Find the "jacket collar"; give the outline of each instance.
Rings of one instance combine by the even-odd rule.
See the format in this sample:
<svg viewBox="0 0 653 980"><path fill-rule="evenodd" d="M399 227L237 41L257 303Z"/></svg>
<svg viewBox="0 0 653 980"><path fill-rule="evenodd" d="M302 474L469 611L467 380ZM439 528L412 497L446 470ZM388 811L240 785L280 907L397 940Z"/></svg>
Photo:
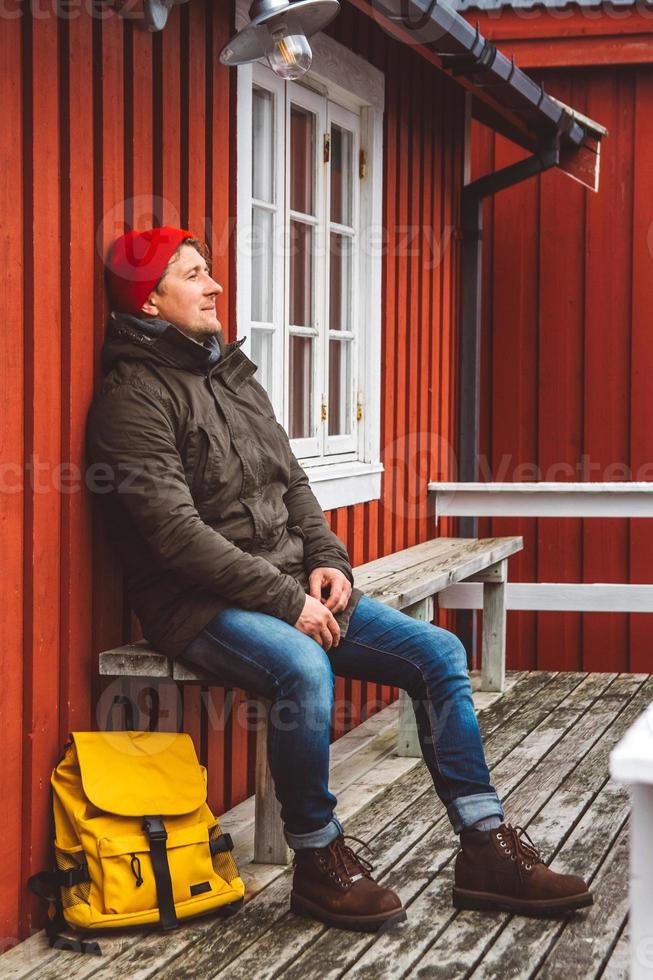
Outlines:
<svg viewBox="0 0 653 980"><path fill-rule="evenodd" d="M112 313L110 319L111 331L122 338L136 342L141 350L145 349L159 354L162 358L178 367L207 373L211 376L219 376L233 391L237 391L247 378L256 372L258 366L247 357L240 349L246 338L227 343L221 329L216 336L220 351L220 359L211 367L212 353L210 349L192 340L169 322Z"/></svg>

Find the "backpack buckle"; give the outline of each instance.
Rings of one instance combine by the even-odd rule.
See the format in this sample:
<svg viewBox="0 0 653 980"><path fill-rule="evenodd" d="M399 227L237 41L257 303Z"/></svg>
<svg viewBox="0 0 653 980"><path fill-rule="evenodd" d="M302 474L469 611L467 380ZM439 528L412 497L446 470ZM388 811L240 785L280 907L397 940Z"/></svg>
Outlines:
<svg viewBox="0 0 653 980"><path fill-rule="evenodd" d="M145 816L143 819L143 828L151 841L165 841L168 835L161 816Z"/></svg>

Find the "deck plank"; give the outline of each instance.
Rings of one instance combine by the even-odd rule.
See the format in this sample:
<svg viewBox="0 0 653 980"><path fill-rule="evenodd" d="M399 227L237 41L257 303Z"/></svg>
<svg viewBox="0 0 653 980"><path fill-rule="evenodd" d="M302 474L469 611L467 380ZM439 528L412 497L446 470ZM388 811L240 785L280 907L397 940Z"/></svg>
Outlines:
<svg viewBox="0 0 653 980"><path fill-rule="evenodd" d="M596 870L589 866L582 834L588 825L592 835L611 829L615 833L627 814L629 805L627 791L609 779L609 753L635 719L641 714L653 696L653 679L649 678L569 778L562 783L546 810L538 815L527 828L541 846L545 859L550 862L556 851L558 813L562 824L578 821L570 838L556 858L554 866L557 870L585 875ZM547 923L515 917L504 916L494 933L498 938L473 975L474 980L490 980L498 975L504 975L516 980L531 976L533 968L542 962L550 945L565 926L555 921ZM526 964L518 951L526 947L540 950ZM597 795L594 789L597 782L601 786Z"/></svg>
<svg viewBox="0 0 653 980"><path fill-rule="evenodd" d="M275 923L276 919L287 913L290 879L287 874L280 887L273 885L247 906L249 923L243 924L244 916L239 916L218 932L209 926L188 926L185 952L181 951L174 936L164 938L158 933L152 932L138 943L138 949L127 948L98 978L110 980L113 971L128 975L138 962L143 952L147 951L147 970L142 977L162 975L173 958L170 976L201 976L203 970L210 971L213 966L223 968ZM582 684L586 674L556 674L546 688L547 698L541 700L531 697L530 685L525 701L520 703L499 735L492 736L485 749L499 759L520 741L537 724L547 717L548 712L567 697L571 691ZM414 833L415 839L427 831L436 819L443 817L442 807L429 782L421 797L405 807L416 816ZM359 820L346 830L365 839L365 833L371 837L378 824L365 824L363 813L363 831L359 830ZM497 700L481 716L481 726L501 709ZM395 842L397 849L395 860L407 849L401 840ZM269 902L279 914L275 917L267 906ZM150 949L155 951L154 959L150 960ZM186 959L193 960L186 971ZM417 768L426 771L422 763ZM43 980L55 980L54 975ZM276 906L280 893L280 906Z"/></svg>
<svg viewBox="0 0 653 980"><path fill-rule="evenodd" d="M399 966L404 948L409 956L415 938L414 931L420 927L428 933L429 922L412 922L380 938L352 934L345 945L336 930L326 930L286 913L286 921L293 919L295 924L284 924L284 944L277 956L266 953L267 962L276 964L277 971L284 961L289 964L284 976L296 978L316 975L326 978L340 976L373 946L380 945L378 957L375 950L370 953L370 976L402 975ZM457 848L457 842L435 793L425 795L372 841L379 858L377 865L378 877L397 890L405 902L410 902L429 884L434 875L451 860ZM545 727L552 738L555 728L550 712L555 699L555 687L547 687L552 698L547 705L531 697L506 725L485 742L486 754L490 766L519 752L524 739L536 737L535 742L541 749L547 744L542 731ZM615 675L566 675L557 676L558 705L553 710L566 730L573 722L576 712L585 712L596 700ZM269 937L265 937L241 959L228 965L234 977L243 976L270 941L274 943L280 928L278 923ZM522 770L524 763L522 759L515 767L514 780L516 784L532 763ZM451 911L450 888L446 895L446 910ZM357 825L351 832L364 838ZM263 978L269 974L264 966Z"/></svg>
<svg viewBox="0 0 653 980"><path fill-rule="evenodd" d="M379 977L400 977L408 970L415 975L452 978L465 976L482 954L487 945L493 924L506 917L495 914L466 913L461 917L452 906L453 859L458 848L449 846L444 852L439 874L434 876L409 908L409 924L405 931L405 939L401 944L395 943L393 960L390 939L383 937L371 945L366 955L359 960L346 975L354 977L373 977L376 963L383 963L376 972ZM499 766L492 770L492 777L498 792L504 801L508 818L522 813L524 806L544 806L551 794L551 785L545 777L549 770L572 765L576 724L571 721L549 751L541 752L542 743L551 735L553 716L549 716L539 732L535 730L519 749L529 741L533 752L540 752L539 760L531 755L529 773L526 779L515 779L512 789L506 792L510 777L510 758L522 756L522 750L511 754L501 765L507 775L498 779L494 776ZM595 724L599 735L603 724L609 723L613 711L606 709L606 718L600 718L601 699L596 700L577 716L580 721ZM559 711L560 722L565 725L565 715L569 716L570 704L565 704ZM530 779L532 772L535 784L540 786L539 797L534 801ZM396 884L392 875L388 883ZM604 691L599 680L599 692Z"/></svg>
<svg viewBox="0 0 653 980"><path fill-rule="evenodd" d="M601 736L599 731L605 722L594 712L583 719L555 749L568 749L546 758L509 800L516 823L524 825L542 851L545 860L558 871L581 874L592 882L598 867L605 858L626 817L628 806L627 792L613 784L605 789L609 751L650 698L653 685L642 685L641 679L635 682L637 693L630 698ZM564 920L542 920L516 916L464 912L453 915L451 924L420 963L420 968L436 962L432 976L464 977L472 973L474 979L504 977L531 977L565 926ZM579 763L546 802L545 808L533 795L532 781L541 786L541 797L546 795L547 774L559 767L569 748L573 750L582 723L596 720L600 736L591 748L585 743L579 753ZM620 678L625 699L629 697L628 680ZM610 689L614 710L620 709L614 697L616 682ZM588 809L598 795L597 808ZM587 913L580 913L576 918L587 919Z"/></svg>
<svg viewBox="0 0 653 980"><path fill-rule="evenodd" d="M603 971L600 976L602 980L628 980L630 973L630 951L628 921L620 934Z"/></svg>
<svg viewBox="0 0 653 980"><path fill-rule="evenodd" d="M351 978L448 978L550 980L563 976L625 978L628 974L627 904L628 860L628 791L609 780L607 756L623 733L653 699L653 678L647 675L510 673L506 692L485 701L477 694L474 702L488 705L479 716L491 778L505 805L507 820L524 825L554 869L582 874L592 882L596 905L565 920L544 920L493 913L457 912L451 905L453 859L459 847L422 760L401 760L393 753L390 717L369 719L371 726L332 748L332 789L337 787L338 813L345 813L345 831L371 843L375 877L397 890L408 907L408 922L378 935L342 932L292 914L288 909L292 870L240 864L250 892L262 889L236 918L224 922L213 917L193 921L166 936L155 930L102 935L103 959L40 949L38 935L3 957L11 980L115 980L216 980L227 972L232 980L269 980L280 976L287 980ZM224 818L225 829L251 835L247 805Z"/></svg>
<svg viewBox="0 0 653 980"><path fill-rule="evenodd" d="M598 976L609 955L614 938L623 925L628 910L628 882L629 846L628 821L626 821L604 865L599 871L594 886L594 904L591 915L585 914L566 928L538 973L538 980L555 980L562 976L579 976L589 980Z"/></svg>

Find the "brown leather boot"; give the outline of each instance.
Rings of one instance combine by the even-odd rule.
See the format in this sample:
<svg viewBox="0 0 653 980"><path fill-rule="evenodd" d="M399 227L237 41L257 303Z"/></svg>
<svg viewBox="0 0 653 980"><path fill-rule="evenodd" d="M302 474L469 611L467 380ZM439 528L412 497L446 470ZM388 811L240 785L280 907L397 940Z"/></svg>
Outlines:
<svg viewBox="0 0 653 980"><path fill-rule="evenodd" d="M397 893L374 882L370 874L373 866L345 844L345 834L341 834L325 847L296 850L293 862L295 868L290 903L291 910L298 914L316 918L334 927L366 931L377 931L381 928L406 919L406 914ZM346 835L350 839L367 846L364 842Z"/></svg>
<svg viewBox="0 0 653 980"><path fill-rule="evenodd" d="M453 905L460 909L497 910L537 915L549 915L593 905L593 898L584 880L580 876L560 874L549 869L543 862L540 854L530 837L522 827L503 824L498 828L485 832L470 830L461 832L460 839L462 849L456 857L453 893Z"/></svg>

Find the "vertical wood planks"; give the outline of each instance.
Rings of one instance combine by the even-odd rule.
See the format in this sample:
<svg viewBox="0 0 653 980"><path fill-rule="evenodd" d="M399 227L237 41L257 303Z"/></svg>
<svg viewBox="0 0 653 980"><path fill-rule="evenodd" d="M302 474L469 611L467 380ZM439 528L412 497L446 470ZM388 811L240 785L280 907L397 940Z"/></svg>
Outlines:
<svg viewBox="0 0 653 980"><path fill-rule="evenodd" d="M126 174L125 181L127 198L125 220L130 227L142 230L152 225L155 211L153 173L154 143L153 34L138 29L127 32L129 43L126 47L125 56L130 58L125 67L129 88L127 102L128 116L125 121L126 148L125 152Z"/></svg>
<svg viewBox="0 0 653 980"><path fill-rule="evenodd" d="M57 750L60 682L60 599L61 497L56 488L56 468L61 458L61 411L60 168L58 85L59 75L59 39L57 18L23 19L25 51L31 74L31 84L25 95L25 273L24 329L25 333L25 449L32 467L25 502L24 577L25 601L25 678L24 693L25 719L22 824L23 855L21 880L42 866L48 856L49 818L41 792ZM22 894L28 925L36 903Z"/></svg>
<svg viewBox="0 0 653 980"><path fill-rule="evenodd" d="M525 479L522 463L535 464L537 449L537 394L533 381L537 363L537 269L538 241L535 221L537 194L537 181L526 181L496 195L494 202L494 234L492 316L493 354L492 451L492 467L506 474L501 479L512 480ZM491 520L492 536L519 533L524 535L525 549L517 557L516 572L535 581L537 577L535 542L536 522L532 519L519 521L510 518ZM518 635L519 663L525 670L534 666L535 614L528 612L521 616L514 632ZM499 169L527 155L502 138L497 141L495 167ZM503 258L509 248L510 260Z"/></svg>
<svg viewBox="0 0 653 980"><path fill-rule="evenodd" d="M188 3L180 7L182 30L182 110L187 103L187 110L182 112L182 146L186 147L182 169L181 212L181 226L188 229L201 239L205 236L205 219L208 212L205 175L206 170L206 16L204 7L197 3ZM199 696L184 700L184 730L193 732L199 746L201 742L201 702Z"/></svg>
<svg viewBox="0 0 653 980"><path fill-rule="evenodd" d="M653 387L650 380L653 374L653 345L651 341L651 311L653 307L653 136L650 125L651 108L653 104L653 75L649 71L636 74L634 93L634 125L633 220L632 247L633 251L631 344L630 349L630 378L631 398L629 448L633 479L653 480ZM651 581L651 555L653 551L653 522L644 520L630 520L629 525L629 548L630 582L646 583ZM633 671L648 670L652 623L648 615L630 615L629 619L630 635L630 656L625 668Z"/></svg>
<svg viewBox="0 0 653 980"><path fill-rule="evenodd" d="M140 636L140 628L126 600L118 556L89 494L73 478L83 473L86 412L101 380L100 359L108 310L104 289L104 261L109 245L126 228L167 222L188 227L211 244L214 274L224 288L219 314L229 341L244 333L235 324L235 73L218 64L217 53L233 31L231 6L195 1L173 8L163 34L152 35L105 7L97 18L80 8L78 16L5 19L0 40L4 69L1 85L5 116L0 203L16 220L8 224L3 241L10 257L2 284L7 342L0 357L4 401L10 422L0 437L6 479L12 482L27 455L46 468L26 475L25 494L4 491L0 497L6 591L1 643L4 671L2 711L8 808L3 814L10 853L0 878L0 912L6 937L23 937L44 918L25 895L24 878L46 862L50 823L48 781L68 732L98 727L98 700L103 686L96 672L96 653ZM376 64L386 75L383 293L382 382L382 498L326 515L357 565L435 534L427 509L426 479L446 463L446 446L452 442L451 371L455 348L455 255L439 254L433 268L424 268L433 248L448 248L444 223L452 223L460 146L457 117L463 103L459 89L351 7L330 28L342 42ZM182 721L209 772L209 802L219 812L253 791L253 739L245 724L245 692L184 687ZM338 681L338 698L351 702L349 718L340 713L338 734L397 696L394 688ZM176 727L167 696L162 728Z"/></svg>
<svg viewBox="0 0 653 980"><path fill-rule="evenodd" d="M94 176L95 238L97 253L94 269L96 384L100 381L99 354L103 343L108 309L104 288L104 263L110 244L124 229L125 209L124 106L124 71L123 40L124 30L131 30L115 15L105 19L93 21L93 59L94 121L93 134L95 169ZM93 529L94 543L93 568L93 653L119 645L123 640L127 617L122 592L122 579L118 557L95 501Z"/></svg>
<svg viewBox="0 0 653 980"><path fill-rule="evenodd" d="M633 72L625 71L611 78L602 72L593 73L588 95L588 114L600 114L613 138L606 141L602 162L602 192L588 197L586 227L584 368L585 382L584 447L592 469L587 479L615 480L615 464L626 462L628 451L629 410L628 406L632 213L632 126ZM628 581L627 526L623 520L603 520L599 529L595 522L584 520L583 568L585 581ZM583 669L621 670L628 644L628 616L611 613L585 620L583 632ZM605 260L608 254L614 274L606 274Z"/></svg>
<svg viewBox="0 0 653 980"><path fill-rule="evenodd" d="M18 219L6 224L2 235L6 259L3 275L0 279L0 296L4 317L5 341L0 348L0 384L5 416L12 424L0 427L0 464L2 468L2 485L0 495L0 531L2 535L4 598L3 614L0 618L0 668L3 680L0 716L0 736L4 750L4 790L0 807L0 815L7 851L0 873L0 919L3 939L0 953L15 943L19 934L21 897L23 893L21 844L23 825L20 806L23 765L23 709L24 657L22 632L24 587L23 572L23 507L26 478L24 467L24 340L22 332L24 271L23 224L18 218L23 208L23 170L20 151L25 142L21 107L24 96L21 73L21 20L6 21L0 36L0 57L3 68L0 78L0 101L3 107L4 121L0 137L0 212L5 215L16 214Z"/></svg>
<svg viewBox="0 0 653 980"><path fill-rule="evenodd" d="M602 149L601 190L594 195L555 171L529 182L530 190L515 195L511 211L501 202L515 191L503 191L485 211L486 220L494 210L494 224L486 223L484 258L484 296L491 301L491 315L483 318L482 450L492 461L492 471L481 475L482 480L652 480L649 414L650 310L653 204L650 191L653 160L647 117L651 109L650 71L646 67L543 72L546 90L604 123L610 132ZM523 533L527 542L511 573L514 581L650 582L649 546L653 533L646 521L549 519L529 522L508 520L482 522L482 533ZM645 663L653 621L642 615L511 612L508 629L508 665L548 669L627 670ZM502 166L502 141L475 124L474 177ZM512 377L507 376L499 345L513 356ZM532 241L523 239L529 227ZM510 465L501 467L504 453Z"/></svg>
<svg viewBox="0 0 653 980"><path fill-rule="evenodd" d="M539 236L540 244L538 273L539 313L537 384L539 407L537 420L538 460L542 479L571 480L581 478L575 468L582 451L583 352L582 348L584 299L578 276L584 257L585 192L579 184L557 171L545 173L539 183ZM581 551L582 520L574 519L537 520L537 546L538 574L541 581L581 582L582 578ZM562 613L555 617L545 614L536 614L538 668L580 670L582 655L581 613ZM555 88L560 98L580 108L584 105L581 87L562 77Z"/></svg>
<svg viewBox="0 0 653 980"><path fill-rule="evenodd" d="M62 745L72 730L89 730L92 726L92 681L95 663L90 640L92 626L92 524L91 501L81 477L85 467L84 441L86 412L93 395L94 343L94 259L96 255L93 200L93 140L88 137L93 131L93 87L87 83L92 74L92 20L86 17L78 17L62 24L61 92L62 126L62 192L61 239L62 377L61 381L62 419L61 633L61 707L58 730L58 744Z"/></svg>
<svg viewBox="0 0 653 980"><path fill-rule="evenodd" d="M407 376L414 382L405 385L404 394L406 405L406 436L404 442L403 460L405 476L402 515L405 528L403 548L417 543L417 519L419 511L418 498L426 499L417 484L419 460L419 360L423 325L420 315L420 290L423 273L423 264L421 244L421 208L424 190L422 179L422 163L420 149L422 135L422 65L414 58L409 60L406 67L409 96L404 110L410 126L406 141L410 166L406 220L405 246L407 253L407 277L409 281L405 339Z"/></svg>

